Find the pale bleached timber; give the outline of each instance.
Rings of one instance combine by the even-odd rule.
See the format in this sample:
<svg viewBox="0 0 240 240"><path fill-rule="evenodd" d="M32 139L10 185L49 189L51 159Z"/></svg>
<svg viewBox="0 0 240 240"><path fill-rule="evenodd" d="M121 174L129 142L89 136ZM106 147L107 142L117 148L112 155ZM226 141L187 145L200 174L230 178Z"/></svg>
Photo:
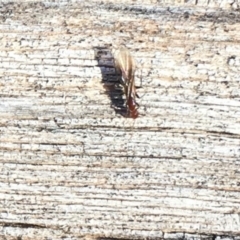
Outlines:
<svg viewBox="0 0 240 240"><path fill-rule="evenodd" d="M0 11L0 92L1 96L0 107L0 235L2 239L163 239L240 239L240 126L239 55L240 51L239 38L239 7L237 1L168 1L106 1L60 1L2 1ZM141 116L135 120L122 117L115 108L122 95L116 90L110 90L105 86L113 86L116 79L111 53L121 45L125 45L132 54L137 63L136 82L142 74L144 88L138 89Z"/></svg>

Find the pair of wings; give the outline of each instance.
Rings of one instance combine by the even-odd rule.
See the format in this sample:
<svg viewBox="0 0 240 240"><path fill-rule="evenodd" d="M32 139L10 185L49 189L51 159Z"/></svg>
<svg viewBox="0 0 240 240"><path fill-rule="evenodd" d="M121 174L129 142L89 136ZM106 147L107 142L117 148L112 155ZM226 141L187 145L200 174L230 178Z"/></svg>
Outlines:
<svg viewBox="0 0 240 240"><path fill-rule="evenodd" d="M115 53L114 57L115 59L115 66L117 70L121 72L122 76L122 83L124 87L125 95L126 93L127 100L131 98L131 96L134 100L136 96L135 83L134 77L135 71L135 63L130 53L126 48L122 47Z"/></svg>

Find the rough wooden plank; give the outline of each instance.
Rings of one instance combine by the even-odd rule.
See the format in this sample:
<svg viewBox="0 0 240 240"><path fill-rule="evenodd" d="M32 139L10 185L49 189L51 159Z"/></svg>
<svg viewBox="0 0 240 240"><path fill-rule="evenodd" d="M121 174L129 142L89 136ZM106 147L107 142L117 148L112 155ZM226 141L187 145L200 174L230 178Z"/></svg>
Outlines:
<svg viewBox="0 0 240 240"><path fill-rule="evenodd" d="M3 2L0 11L0 75L1 79L0 88L1 99L0 106L0 166L1 170L0 181L0 236L9 239L81 239L110 239L114 238L143 239L239 239L240 231L240 175L239 171L240 139L239 43L239 14L237 1L104 1L100 2L64 1L45 1ZM117 78L113 65L112 52L122 44L126 45L138 63L137 82L143 77L143 88L138 89L141 116L136 120L124 118L115 107L123 107L124 97L118 88L114 88Z"/></svg>

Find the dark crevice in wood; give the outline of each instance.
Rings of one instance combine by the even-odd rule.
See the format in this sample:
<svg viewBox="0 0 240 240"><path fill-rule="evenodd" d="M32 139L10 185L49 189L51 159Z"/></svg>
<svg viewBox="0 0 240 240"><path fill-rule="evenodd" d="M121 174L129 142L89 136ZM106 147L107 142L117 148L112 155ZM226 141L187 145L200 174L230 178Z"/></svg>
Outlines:
<svg viewBox="0 0 240 240"><path fill-rule="evenodd" d="M0 222L0 226L7 227L12 227L27 228L47 228L47 226L40 225L36 224L31 224L18 222L8 223L4 222Z"/></svg>

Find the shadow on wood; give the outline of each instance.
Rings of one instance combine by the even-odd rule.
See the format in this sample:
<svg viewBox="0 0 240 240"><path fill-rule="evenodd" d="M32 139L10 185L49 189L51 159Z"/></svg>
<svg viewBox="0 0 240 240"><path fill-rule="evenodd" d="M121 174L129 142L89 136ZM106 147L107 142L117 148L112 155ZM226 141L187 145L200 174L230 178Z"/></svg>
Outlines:
<svg viewBox="0 0 240 240"><path fill-rule="evenodd" d="M121 114L122 116L126 116L126 112L125 101L123 98L124 92L119 80L120 79L120 75L115 71L114 64L114 58L112 53L111 50L105 47L99 47L95 48L95 57L98 62L98 66L100 67L102 76L102 83L106 91L106 93L109 97L111 101L111 107L114 108L114 109L117 114Z"/></svg>

